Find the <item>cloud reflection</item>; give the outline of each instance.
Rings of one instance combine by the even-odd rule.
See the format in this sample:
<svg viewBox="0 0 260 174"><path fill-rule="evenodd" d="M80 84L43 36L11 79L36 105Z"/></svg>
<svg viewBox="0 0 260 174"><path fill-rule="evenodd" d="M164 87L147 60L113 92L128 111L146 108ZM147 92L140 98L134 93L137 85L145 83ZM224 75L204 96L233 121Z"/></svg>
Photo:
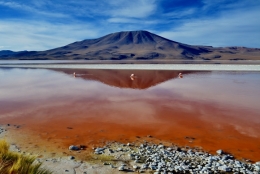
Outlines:
<svg viewBox="0 0 260 174"><path fill-rule="evenodd" d="M171 132L185 132L178 136L182 135L186 132L199 132L198 135L203 135L205 131L216 131L223 129L225 134L229 134L235 136L259 137L260 127L258 100L260 96L258 87L259 83L259 72L238 74L230 72L210 72L200 73L196 72L184 74L184 79L177 78L178 72L169 71L165 73L165 71L149 72L135 71L140 80L136 87L129 78L129 72L119 70L109 72L116 75L113 78L108 76L108 71L96 70L89 71L89 78L74 78L73 71L68 73L42 69L18 69L14 68L7 71L0 68L0 110L1 118L10 119L14 117L21 122L28 124L37 124L41 125L45 123L51 124L54 120L68 124L87 124L91 123L99 125L105 125L109 124L124 125L125 128L135 127L136 131L143 129L153 128L160 127L160 131L155 132L159 135L167 135ZM158 81L153 78L150 79L149 75L160 77ZM243 81L243 84L237 84L236 81ZM146 88L141 88L143 84ZM29 118L25 121L23 118Z"/></svg>

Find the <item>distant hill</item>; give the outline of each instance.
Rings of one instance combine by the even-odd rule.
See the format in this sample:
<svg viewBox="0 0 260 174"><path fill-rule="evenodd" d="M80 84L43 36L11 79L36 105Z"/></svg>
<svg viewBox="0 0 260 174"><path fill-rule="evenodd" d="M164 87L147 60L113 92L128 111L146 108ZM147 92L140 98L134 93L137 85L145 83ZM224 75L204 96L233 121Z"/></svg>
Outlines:
<svg viewBox="0 0 260 174"><path fill-rule="evenodd" d="M0 52L0 58L7 58L16 56L23 55L28 53L28 51L20 51L16 52L9 50L3 50L1 51Z"/></svg>
<svg viewBox="0 0 260 174"><path fill-rule="evenodd" d="M3 50L1 51L0 52L0 56L7 56L15 54L15 52L8 50Z"/></svg>
<svg viewBox="0 0 260 174"><path fill-rule="evenodd" d="M126 31L122 32L112 33L97 39L89 39L72 43L62 47L44 51L24 51L20 52L4 51L0 51L0 59L34 59L43 60L47 59L66 60L75 60L79 59L92 60L212 60L216 59L221 60L260 60L260 48L232 47L222 47L216 48L209 46L197 46L184 44L167 39L147 31Z"/></svg>

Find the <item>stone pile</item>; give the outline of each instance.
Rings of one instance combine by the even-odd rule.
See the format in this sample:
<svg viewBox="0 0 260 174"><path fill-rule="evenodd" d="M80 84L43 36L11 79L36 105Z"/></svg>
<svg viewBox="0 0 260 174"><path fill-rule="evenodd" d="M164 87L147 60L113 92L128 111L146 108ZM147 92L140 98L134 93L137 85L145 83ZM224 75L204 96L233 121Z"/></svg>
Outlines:
<svg viewBox="0 0 260 174"><path fill-rule="evenodd" d="M205 152L198 151L194 149L181 149L177 147L166 147L163 145L154 145L142 144L139 146L130 148L123 144L122 147L117 147L117 151L109 148L97 148L95 151L96 154L101 154L106 153L105 150L107 149L108 154L112 155L111 152L116 153L118 152L123 153L128 156L130 161L131 161L135 164L131 166L131 170L143 173L141 172L152 171L156 174L167 173L167 174L174 173L189 173L193 174L202 173L223 173L246 174L260 174L260 162L253 163L247 162L242 162L238 160L234 159L232 155L224 153L221 149L216 152L217 155L213 155ZM118 167L118 171L123 171L127 166L122 166Z"/></svg>

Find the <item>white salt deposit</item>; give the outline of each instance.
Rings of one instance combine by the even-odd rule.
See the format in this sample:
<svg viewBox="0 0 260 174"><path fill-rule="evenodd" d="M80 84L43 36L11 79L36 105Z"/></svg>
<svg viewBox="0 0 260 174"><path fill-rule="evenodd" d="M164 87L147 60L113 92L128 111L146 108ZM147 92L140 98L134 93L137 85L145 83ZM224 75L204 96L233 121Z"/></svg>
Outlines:
<svg viewBox="0 0 260 174"><path fill-rule="evenodd" d="M131 69L150 70L199 70L210 71L214 70L219 71L260 71L260 65L243 65L213 64L57 64L53 63L55 64L0 64L0 67L6 67L27 68L48 68L53 69L51 68L79 69Z"/></svg>

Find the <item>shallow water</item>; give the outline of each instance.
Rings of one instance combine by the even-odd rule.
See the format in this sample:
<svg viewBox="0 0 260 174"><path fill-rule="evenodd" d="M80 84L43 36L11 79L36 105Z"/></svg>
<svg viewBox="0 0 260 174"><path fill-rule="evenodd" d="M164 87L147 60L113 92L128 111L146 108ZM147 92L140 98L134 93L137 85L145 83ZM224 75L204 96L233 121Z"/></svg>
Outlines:
<svg viewBox="0 0 260 174"><path fill-rule="evenodd" d="M248 158L252 160L260 160L260 109L259 105L260 91L260 72L216 71L174 71L152 70L102 70L56 69L51 70L40 69L0 68L0 123L22 125L17 131L21 134L30 132L34 137L34 141L52 143L56 143L57 147L66 148L71 144L84 144L88 146L105 142L106 140L126 142L135 141L148 135L152 135L151 141L160 140L193 147L200 146L211 152L220 149L230 152L240 158ZM136 75L135 80L129 77L132 72ZM179 72L183 72L183 78L178 78ZM72 75L76 71L76 78Z"/></svg>

